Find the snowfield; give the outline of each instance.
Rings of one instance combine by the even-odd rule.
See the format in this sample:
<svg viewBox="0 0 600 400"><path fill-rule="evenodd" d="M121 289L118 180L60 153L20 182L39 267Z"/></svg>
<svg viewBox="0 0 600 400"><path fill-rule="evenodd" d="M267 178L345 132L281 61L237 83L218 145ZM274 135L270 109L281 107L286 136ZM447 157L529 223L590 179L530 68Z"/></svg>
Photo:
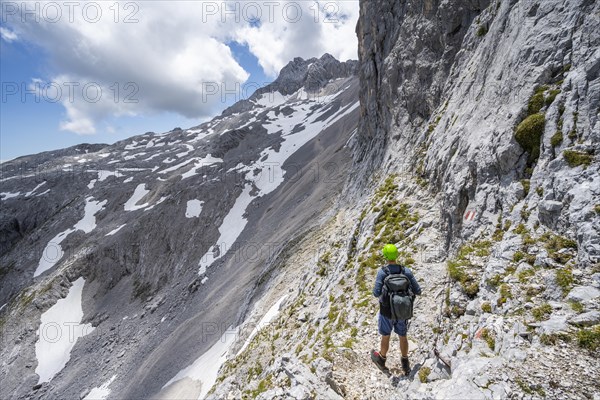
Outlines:
<svg viewBox="0 0 600 400"><path fill-rule="evenodd" d="M71 228L64 231L58 234L48 242L43 251L42 256L34 273L34 278L55 266L58 261L63 257L64 253L60 244L65 240L67 236L76 231L81 230L86 233L92 232L96 226L95 214L101 210L107 202L107 200L100 202L94 200L93 197L87 197L84 212L84 217Z"/></svg>
<svg viewBox="0 0 600 400"><path fill-rule="evenodd" d="M128 201L124 205L125 211L133 211L147 207L150 204L146 203L140 205L136 205L140 200L149 193L149 190L146 190L146 185L142 183L137 186L134 192Z"/></svg>
<svg viewBox="0 0 600 400"><path fill-rule="evenodd" d="M251 184L246 184L242 192L236 200L235 204L224 219L219 229L220 236L216 242L215 246L219 246L220 253L216 257L213 251L213 245L201 259L199 264L200 266L199 275L206 273L207 268L211 266L216 260L225 255L242 232L246 226L247 220L244 216L245 210L255 197L250 195L253 185Z"/></svg>
<svg viewBox="0 0 600 400"><path fill-rule="evenodd" d="M117 375L113 375L110 379L103 383L101 386L93 388L87 396L82 400L105 400L109 395L111 391L108 388L113 381L115 380Z"/></svg>
<svg viewBox="0 0 600 400"><path fill-rule="evenodd" d="M39 382L50 382L55 375L62 370L70 359L70 354L78 339L92 332L95 328L88 324L80 324L83 317L82 302L82 293L85 282L84 278L78 278L72 285L66 297L57 301L55 305L42 314L40 327L38 331L38 340L35 345L35 352L38 363L35 371L39 376Z"/></svg>
<svg viewBox="0 0 600 400"><path fill-rule="evenodd" d="M216 381L219 369L226 360L230 348L235 342L237 335L237 329L230 327L213 346L193 363L193 364L182 370L168 382L164 385L158 397L162 399L182 398L203 400Z"/></svg>
<svg viewBox="0 0 600 400"><path fill-rule="evenodd" d="M202 209L204 203L202 201L198 200L190 200L187 202L186 215L185 213L186 218L195 218L200 216Z"/></svg>

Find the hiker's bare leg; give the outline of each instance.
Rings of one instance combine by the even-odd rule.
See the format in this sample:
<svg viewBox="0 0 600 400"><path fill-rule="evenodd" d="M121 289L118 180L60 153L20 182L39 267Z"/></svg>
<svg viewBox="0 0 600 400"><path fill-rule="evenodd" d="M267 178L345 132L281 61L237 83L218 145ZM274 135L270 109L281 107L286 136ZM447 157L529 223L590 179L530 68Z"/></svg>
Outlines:
<svg viewBox="0 0 600 400"><path fill-rule="evenodd" d="M400 336L400 347L401 353L403 357L407 357L408 356L408 352L409 346L408 341L406 336ZM389 340L388 343L389 345Z"/></svg>
<svg viewBox="0 0 600 400"><path fill-rule="evenodd" d="M381 336L381 345L379 354L385 358L389 349L390 338L391 336L387 335L389 336Z"/></svg>

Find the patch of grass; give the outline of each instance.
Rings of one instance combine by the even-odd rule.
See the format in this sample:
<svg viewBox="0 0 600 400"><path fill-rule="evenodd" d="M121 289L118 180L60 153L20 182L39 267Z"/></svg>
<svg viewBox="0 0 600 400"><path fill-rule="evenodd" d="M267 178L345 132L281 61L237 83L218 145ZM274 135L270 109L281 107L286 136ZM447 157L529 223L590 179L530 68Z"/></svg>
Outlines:
<svg viewBox="0 0 600 400"><path fill-rule="evenodd" d="M564 333L556 333L552 334L542 334L540 337L540 342L545 345L554 345L558 343L560 341L567 342L567 343L571 342L571 337L568 335Z"/></svg>
<svg viewBox="0 0 600 400"><path fill-rule="evenodd" d="M419 379L421 383L426 383L427 381L427 379L431 372L431 369L428 367L422 367L419 371L418 373Z"/></svg>
<svg viewBox="0 0 600 400"><path fill-rule="evenodd" d="M556 282L561 288L564 294L568 293L572 286L574 281L574 278L571 269L566 268L556 270Z"/></svg>
<svg viewBox="0 0 600 400"><path fill-rule="evenodd" d="M342 343L342 347L351 349L353 348L354 340L355 339L350 338L346 340L345 340L343 344Z"/></svg>
<svg viewBox="0 0 600 400"><path fill-rule="evenodd" d="M548 319L548 318L552 312L552 308L548 303L544 303L538 307L532 309L532 314L535 320L538 321L544 320Z"/></svg>
<svg viewBox="0 0 600 400"><path fill-rule="evenodd" d="M500 286L500 296L498 300L497 301L497 306L501 306L506 303L508 299L512 299L513 298L512 293L509 286L506 284L504 284Z"/></svg>
<svg viewBox="0 0 600 400"><path fill-rule="evenodd" d="M578 166L582 166L586 167L590 165L592 161L592 157L590 154L583 152L571 150L566 150L562 153L568 165L572 168L574 168Z"/></svg>
<svg viewBox="0 0 600 400"><path fill-rule="evenodd" d="M492 308L490 303L488 302L483 302L481 306L482 311L487 312L485 313L490 313L492 312Z"/></svg>
<svg viewBox="0 0 600 400"><path fill-rule="evenodd" d="M596 204L594 207L594 211L598 214L600 214L600 204Z"/></svg>
<svg viewBox="0 0 600 400"><path fill-rule="evenodd" d="M520 223L514 230L515 233L521 235L522 235L528 232L528 231L524 224L522 223Z"/></svg>
<svg viewBox="0 0 600 400"><path fill-rule="evenodd" d="M501 284L504 277L504 276L500 274L496 274L498 275L495 275L491 278L487 279L486 282L487 284L493 287L497 287Z"/></svg>
<svg viewBox="0 0 600 400"><path fill-rule="evenodd" d="M535 275L535 271L532 269L522 270L518 275L518 278L519 282L523 284L527 282L529 278Z"/></svg>
<svg viewBox="0 0 600 400"><path fill-rule="evenodd" d="M530 99L528 105L528 115L532 115L537 114L541 110L544 105L544 97L543 90L538 90Z"/></svg>
<svg viewBox="0 0 600 400"><path fill-rule="evenodd" d="M513 262L517 263L526 257L524 252L519 250L520 251L516 251L513 256Z"/></svg>
<svg viewBox="0 0 600 400"><path fill-rule="evenodd" d="M543 197L544 193L544 191L543 187L539 186L536 189L536 193L537 193L539 197Z"/></svg>
<svg viewBox="0 0 600 400"><path fill-rule="evenodd" d="M260 394L266 391L273 386L272 380L272 376L270 375L260 381L256 390L252 390L250 393L253 398L255 398Z"/></svg>
<svg viewBox="0 0 600 400"><path fill-rule="evenodd" d="M481 331L481 335L482 339L486 342L491 350L495 350L495 336L489 329L485 328Z"/></svg>
<svg viewBox="0 0 600 400"><path fill-rule="evenodd" d="M486 35L488 32L488 28L484 25L480 25L476 33L476 34L478 37L482 37Z"/></svg>
<svg viewBox="0 0 600 400"><path fill-rule="evenodd" d="M540 151L540 144L541 138L544 132L546 120L544 114L538 113L529 116L517 126L515 133L515 139L521 146L525 150L529 153L530 157L529 161L532 163L536 161L539 157ZM542 104L543 102L543 95L542 97Z"/></svg>
<svg viewBox="0 0 600 400"><path fill-rule="evenodd" d="M578 313L582 313L584 311L584 307L582 303L578 301L571 301L570 304L572 310Z"/></svg>
<svg viewBox="0 0 600 400"><path fill-rule="evenodd" d="M530 190L530 185L531 187L530 180L526 179L520 181L524 190L524 193L525 197L529 194Z"/></svg>
<svg viewBox="0 0 600 400"><path fill-rule="evenodd" d="M546 232L538 239L543 243L551 258L560 263L564 264L571 260L573 256L568 253L562 253L558 251L565 249L572 249L577 250L577 242L571 239L550 233L551 232Z"/></svg>
<svg viewBox="0 0 600 400"><path fill-rule="evenodd" d="M561 92L561 90L559 89L553 89L548 92L548 95L545 100L545 104L548 106L549 106L554 102L556 98Z"/></svg>
<svg viewBox="0 0 600 400"><path fill-rule="evenodd" d="M580 347L593 351L600 349L600 324L590 329L583 329L577 332L577 342Z"/></svg>

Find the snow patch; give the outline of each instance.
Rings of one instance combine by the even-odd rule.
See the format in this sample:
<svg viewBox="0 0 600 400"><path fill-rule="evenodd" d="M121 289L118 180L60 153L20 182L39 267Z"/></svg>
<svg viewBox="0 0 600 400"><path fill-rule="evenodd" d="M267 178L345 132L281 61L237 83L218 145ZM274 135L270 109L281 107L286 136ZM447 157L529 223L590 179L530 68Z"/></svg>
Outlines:
<svg viewBox="0 0 600 400"><path fill-rule="evenodd" d="M265 314L258 323L244 343L242 347L236 355L236 357L240 355L249 345L254 337L263 329L268 326L277 315L279 313L280 307L283 302L289 295L285 295L277 301Z"/></svg>
<svg viewBox="0 0 600 400"><path fill-rule="evenodd" d="M193 158L191 159L190 159L175 165L171 167L161 171L159 171L159 174L164 174L170 172L172 172L183 167L197 159Z"/></svg>
<svg viewBox="0 0 600 400"><path fill-rule="evenodd" d="M29 192L25 193L24 197L29 197L34 193L42 186L47 183L45 182L47 181L43 181L43 182L37 185L34 189Z"/></svg>
<svg viewBox="0 0 600 400"><path fill-rule="evenodd" d="M16 197L20 195L20 192L13 193L9 192L2 192L1 194L0 192L0 197L3 201L4 200Z"/></svg>
<svg viewBox="0 0 600 400"><path fill-rule="evenodd" d="M288 98L277 91L271 92L262 94L258 99L254 100L255 104L266 107L276 107L286 102Z"/></svg>
<svg viewBox="0 0 600 400"><path fill-rule="evenodd" d="M129 183L133 181L133 177L130 177L126 179L122 182L125 183Z"/></svg>
<svg viewBox="0 0 600 400"><path fill-rule="evenodd" d="M52 189L48 189L43 192L36 195L36 197L40 197L44 195L49 193L51 190Z"/></svg>
<svg viewBox="0 0 600 400"><path fill-rule="evenodd" d="M186 218L192 218L199 217L201 213L204 202L203 202L199 200L189 200L187 203L186 213L185 214Z"/></svg>
<svg viewBox="0 0 600 400"><path fill-rule="evenodd" d="M95 214L104 208L108 200L101 201L103 202L94 201L93 197L88 197L86 200L84 215L83 219L78 222L74 227L74 230L81 230L86 233L90 233L96 227L96 223Z"/></svg>
<svg viewBox="0 0 600 400"><path fill-rule="evenodd" d="M187 149L186 151L182 152L176 154L176 157L179 158L183 157L187 155L194 150L194 147L191 145L187 144L183 144Z"/></svg>
<svg viewBox="0 0 600 400"><path fill-rule="evenodd" d="M90 324L80 324L83 317L82 302L82 293L85 282L84 278L81 277L74 282L65 298L59 300L49 309L41 315L41 323L38 332L38 339L35 345L35 352L38 364L34 372L39 375L38 383L51 381L56 374L62 370L70 359L70 354L78 339L92 332L95 328Z"/></svg>
<svg viewBox="0 0 600 400"><path fill-rule="evenodd" d="M227 359L227 355L237 336L237 329L230 327L212 347L196 360L193 364L182 370L161 388L164 390L171 385L185 378L189 378L202 384L197 399L204 399L216 381L219 369Z"/></svg>
<svg viewBox="0 0 600 400"><path fill-rule="evenodd" d="M124 176L125 175L121 174L118 170L114 171L101 170L97 171L96 171L98 175L98 181L101 182L105 181L108 177L113 176L117 178Z"/></svg>
<svg viewBox="0 0 600 400"><path fill-rule="evenodd" d="M111 236L115 234L125 226L127 225L125 224L123 224L121 225L115 229L106 234L105 236Z"/></svg>
<svg viewBox="0 0 600 400"><path fill-rule="evenodd" d="M110 379L103 383L101 386L93 388L89 393L83 400L105 400L112 391L108 388L112 382L116 379L117 375L113 375Z"/></svg>
<svg viewBox="0 0 600 400"><path fill-rule="evenodd" d="M248 221L244 216L245 210L255 197L250 195L253 185L251 184L246 184L242 192L236 200L235 204L224 219L219 229L220 236L216 242L201 259L199 265L201 271L211 266L216 260L225 255L232 246L244 229ZM215 246L219 246L219 253L217 256L213 250Z"/></svg>
<svg viewBox="0 0 600 400"><path fill-rule="evenodd" d="M60 244L68 235L80 229L86 233L90 233L96 226L95 214L103 208L107 201L99 202L93 200L93 197L87 197L85 206L84 217L79 222L75 224L73 228L68 229L58 234L48 242L43 251L42 256L34 273L35 278L44 272L55 266L58 261L63 257L64 253Z"/></svg>
<svg viewBox="0 0 600 400"><path fill-rule="evenodd" d="M144 210L145 211L151 210L152 209L156 206L160 204L166 200L169 196L163 196L153 205L152 205Z"/></svg>
<svg viewBox="0 0 600 400"><path fill-rule="evenodd" d="M220 158L216 158L209 154L205 157L199 160L195 163L194 167L182 175L182 180L186 179L198 174L197 171L203 167L207 167L218 163L222 163L224 161Z"/></svg>
<svg viewBox="0 0 600 400"><path fill-rule="evenodd" d="M134 192L131 197L124 205L125 211L134 211L148 206L148 203L140 205L136 205L140 200L149 193L149 190L146 190L144 182L137 186Z"/></svg>

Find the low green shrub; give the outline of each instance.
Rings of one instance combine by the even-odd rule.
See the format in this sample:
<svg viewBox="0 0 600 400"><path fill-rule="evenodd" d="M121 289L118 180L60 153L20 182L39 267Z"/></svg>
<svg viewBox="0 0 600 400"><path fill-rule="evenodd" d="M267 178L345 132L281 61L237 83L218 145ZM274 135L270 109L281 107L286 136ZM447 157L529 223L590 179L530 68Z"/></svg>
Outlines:
<svg viewBox="0 0 600 400"><path fill-rule="evenodd" d="M568 165L572 168L574 168L578 166L582 166L586 167L590 165L592 161L592 157L590 154L583 152L571 150L565 150L563 153L565 159Z"/></svg>
<svg viewBox="0 0 600 400"><path fill-rule="evenodd" d="M532 314L535 319L535 320L539 321L548 319L549 316L552 312L552 308L548 303L544 303L538 307L533 308L532 310Z"/></svg>
<svg viewBox="0 0 600 400"><path fill-rule="evenodd" d="M551 138L551 145L553 148L557 147L561 145L563 141L563 135L561 131L557 131Z"/></svg>
<svg viewBox="0 0 600 400"><path fill-rule="evenodd" d="M568 293L572 286L574 279L571 269L565 268L556 270L556 282L561 288L564 294Z"/></svg>
<svg viewBox="0 0 600 400"><path fill-rule="evenodd" d="M490 313L492 312L492 308L490 303L488 302L483 302L481 306L482 311L487 312L485 313Z"/></svg>
<svg viewBox="0 0 600 400"><path fill-rule="evenodd" d="M530 99L529 103L528 104L528 114L531 115L538 113L542 108L544 105L544 96L543 91L539 91L533 95Z"/></svg>
<svg viewBox="0 0 600 400"><path fill-rule="evenodd" d="M517 126L515 133L515 139L521 146L525 150L530 154L530 162L533 162L538 159L540 152L540 142L543 135L546 121L545 117L542 113L538 113L529 116ZM543 95L542 97L542 103L543 101Z"/></svg>
<svg viewBox="0 0 600 400"><path fill-rule="evenodd" d="M422 367L419 371L418 373L419 379L421 383L426 383L427 381L427 379L431 372L431 369L427 367Z"/></svg>
<svg viewBox="0 0 600 400"><path fill-rule="evenodd" d="M590 329L584 329L580 330L577 334L577 341L579 346L586 349L593 351L600 349L600 326L598 325Z"/></svg>

